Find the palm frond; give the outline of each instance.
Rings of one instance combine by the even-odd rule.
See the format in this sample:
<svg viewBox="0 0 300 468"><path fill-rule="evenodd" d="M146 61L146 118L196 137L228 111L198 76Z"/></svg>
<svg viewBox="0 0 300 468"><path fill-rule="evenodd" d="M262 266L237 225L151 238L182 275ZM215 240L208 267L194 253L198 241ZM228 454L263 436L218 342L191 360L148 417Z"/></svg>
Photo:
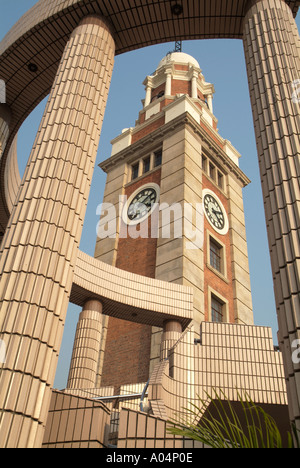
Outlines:
<svg viewBox="0 0 300 468"><path fill-rule="evenodd" d="M240 411L237 412L232 402L225 396L224 392L215 390L213 395L207 395L206 400L199 398L199 404L191 404L189 408L185 408L183 412L184 416L169 421L168 432L175 435L202 442L206 446L214 448L283 448L284 444L282 435L274 419L260 406L254 403L248 395L244 395L238 394L238 400ZM294 427L292 427L292 433L287 434L287 443L284 448L300 448L300 432Z"/></svg>

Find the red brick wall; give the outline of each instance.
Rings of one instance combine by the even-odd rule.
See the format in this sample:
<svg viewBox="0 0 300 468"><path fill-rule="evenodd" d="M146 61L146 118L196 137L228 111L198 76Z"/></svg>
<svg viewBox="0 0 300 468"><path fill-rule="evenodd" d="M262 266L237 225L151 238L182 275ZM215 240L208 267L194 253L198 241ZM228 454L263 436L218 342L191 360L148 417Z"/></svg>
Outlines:
<svg viewBox="0 0 300 468"><path fill-rule="evenodd" d="M175 70L186 71L190 70L189 69L189 66L185 65L175 64Z"/></svg>
<svg viewBox="0 0 300 468"><path fill-rule="evenodd" d="M172 92L171 90L172 95L181 94L186 94L190 96L191 96L191 83L190 81L178 80L172 80Z"/></svg>
<svg viewBox="0 0 300 468"><path fill-rule="evenodd" d="M219 147L223 149L223 146L218 138L210 131L209 126L205 124L201 118L201 120L200 125L211 138L216 142ZM214 127L216 130L216 124L214 121Z"/></svg>
<svg viewBox="0 0 300 468"><path fill-rule="evenodd" d="M157 96L160 92L165 91L165 83L162 84L156 88L154 89L152 89L151 95L151 99L152 99Z"/></svg>
<svg viewBox="0 0 300 468"><path fill-rule="evenodd" d="M178 80L172 79L171 91L171 95L182 94L186 94L191 95L191 83L190 81L182 80ZM163 84L152 90L152 98L158 95L161 91L165 91L165 83L163 83ZM179 67L177 67L177 69L182 69ZM184 67L182 68L186 68L188 67Z"/></svg>
<svg viewBox="0 0 300 468"><path fill-rule="evenodd" d="M145 276L155 278L157 238L151 238L151 222L148 222L149 218L142 224L148 226L148 238L141 238L133 239L129 237L119 239L117 262L116 266L121 269ZM160 185L161 175L161 171L159 168L158 170L140 179L135 183L130 185L125 191L125 195L129 198L134 191L148 183L155 183ZM125 225L122 225L123 229L127 229Z"/></svg>
<svg viewBox="0 0 300 468"><path fill-rule="evenodd" d="M104 386L114 386L117 394L121 385L132 383L145 382L149 379L149 369L152 327L141 325L109 317L109 321L101 385ZM136 238L138 239L125 238L119 239L116 267L121 269L145 276L154 278L155 274L157 239L151 237L151 224L149 221L148 226L148 238ZM144 177L128 187L125 192L128 197L137 189L147 183L156 183L160 186L161 172L159 168L158 170Z"/></svg>
<svg viewBox="0 0 300 468"><path fill-rule="evenodd" d="M208 301L208 285L223 297L228 300L229 310L229 322L234 324L234 302L232 280L232 267L231 263L230 240L229 232L225 235L221 235L216 232L207 221L206 217L204 217L204 230L205 234L204 239L204 282L205 292L204 296L205 300L205 320L209 320ZM225 245L226 249L227 282L225 281L207 267L209 260L207 250L207 229L213 234L215 238ZM227 199L221 191L217 189L215 185L203 174L203 189L210 189L218 196L227 212L228 212L228 203Z"/></svg>
<svg viewBox="0 0 300 468"><path fill-rule="evenodd" d="M148 135L155 130L156 130L161 127L165 124L165 118L163 115L163 117L151 123L147 126L138 132L134 133L132 137L132 144L138 141L145 136Z"/></svg>

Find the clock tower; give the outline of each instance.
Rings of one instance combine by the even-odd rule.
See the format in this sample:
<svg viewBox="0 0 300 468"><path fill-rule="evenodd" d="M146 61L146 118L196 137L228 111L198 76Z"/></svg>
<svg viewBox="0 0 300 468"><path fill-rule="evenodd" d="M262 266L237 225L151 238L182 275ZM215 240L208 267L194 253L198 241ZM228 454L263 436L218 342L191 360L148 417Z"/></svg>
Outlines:
<svg viewBox="0 0 300 468"><path fill-rule="evenodd" d="M173 52L162 59L153 75L147 77L144 82L146 92L143 108L134 127L126 129L112 141L112 156L100 165L107 175L95 253L97 259L130 272L191 287L194 294L194 307L193 322L196 340L200 333L202 321L253 324L253 319L242 190L250 182L239 167L240 155L230 142L221 137L217 128L217 120L213 112L214 85L206 82L197 61L191 56L181 52ZM156 363L163 357L160 347L162 330L148 326L111 318L104 318L100 359L98 386L113 386L118 393L121 386L147 382Z"/></svg>

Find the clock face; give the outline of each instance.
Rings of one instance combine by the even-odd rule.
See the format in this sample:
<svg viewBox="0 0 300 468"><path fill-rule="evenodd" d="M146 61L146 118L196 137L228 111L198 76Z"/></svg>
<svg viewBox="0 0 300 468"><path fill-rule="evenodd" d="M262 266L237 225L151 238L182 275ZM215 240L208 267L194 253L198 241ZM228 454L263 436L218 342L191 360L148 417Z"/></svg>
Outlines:
<svg viewBox="0 0 300 468"><path fill-rule="evenodd" d="M147 184L136 191L132 194L127 203L124 209L123 214L123 220L128 224L137 224L143 221L152 213L159 198L159 186L155 184Z"/></svg>
<svg viewBox="0 0 300 468"><path fill-rule="evenodd" d="M224 208L221 202L218 198L212 191L208 190L203 190L203 202L204 210L206 217L213 228L218 232L223 235L228 232L228 219Z"/></svg>

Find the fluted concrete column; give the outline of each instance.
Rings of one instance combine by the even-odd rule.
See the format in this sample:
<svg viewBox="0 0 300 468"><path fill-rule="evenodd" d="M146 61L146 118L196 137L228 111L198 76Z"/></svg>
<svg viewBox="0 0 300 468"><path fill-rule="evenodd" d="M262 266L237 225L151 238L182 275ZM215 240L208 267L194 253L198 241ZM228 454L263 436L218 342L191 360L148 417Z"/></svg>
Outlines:
<svg viewBox="0 0 300 468"><path fill-rule="evenodd" d="M166 321L164 324L161 345L160 360L165 360L168 356L168 352L177 342L180 338L182 334L182 326L178 321L174 320L169 320L171 321Z"/></svg>
<svg viewBox="0 0 300 468"><path fill-rule="evenodd" d="M300 103L295 97L295 82L300 76L300 44L298 31L291 10L283 0L253 0L249 3L244 22L244 45L258 153L272 268L280 337L283 353L288 388L290 415L292 421L296 421L300 429L300 364L293 361L292 357L296 339L300 339L300 247L299 242L300 208L299 178L300 174L300 139Z"/></svg>
<svg viewBox="0 0 300 468"><path fill-rule="evenodd" d="M6 344L6 362L0 365L0 447L39 447L42 440L56 369L83 223L113 66L115 47L109 28L103 19L96 17L86 17L73 32L65 48L35 142L1 248L0 269L0 339Z"/></svg>
<svg viewBox="0 0 300 468"><path fill-rule="evenodd" d="M75 338L71 362L67 388L70 389L82 389L95 388L96 386L99 357L101 344L102 322L102 303L96 300L90 300L85 305L79 317Z"/></svg>

